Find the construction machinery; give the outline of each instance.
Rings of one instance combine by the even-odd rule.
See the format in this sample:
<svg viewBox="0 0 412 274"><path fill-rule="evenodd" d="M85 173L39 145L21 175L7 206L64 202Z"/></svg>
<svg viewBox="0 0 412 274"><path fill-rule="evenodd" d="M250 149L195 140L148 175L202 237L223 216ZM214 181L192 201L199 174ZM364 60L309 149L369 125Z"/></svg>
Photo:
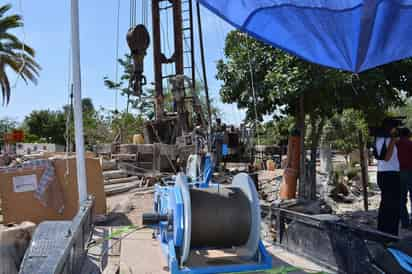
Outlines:
<svg viewBox="0 0 412 274"><path fill-rule="evenodd" d="M154 226L154 234L161 244L164 255L167 259L169 268L172 274L195 273L228 273L271 269L272 259L267 252L260 238L260 225L261 221L259 199L253 180L245 173L237 174L230 185L224 186L212 183L209 175L211 170L211 160L207 158L202 179L195 180L181 173L171 180L168 185L164 186L157 185L155 194L154 207L154 213L143 214L143 224ZM209 264L203 264L192 258L197 251L208 252L222 249L230 249L236 258L225 263L221 262L217 265Z"/></svg>

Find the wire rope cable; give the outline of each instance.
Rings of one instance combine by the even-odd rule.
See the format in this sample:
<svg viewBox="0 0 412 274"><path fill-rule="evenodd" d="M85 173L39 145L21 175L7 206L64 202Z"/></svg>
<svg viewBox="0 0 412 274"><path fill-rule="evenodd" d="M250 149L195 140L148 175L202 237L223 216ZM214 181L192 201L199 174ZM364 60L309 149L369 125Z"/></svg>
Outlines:
<svg viewBox="0 0 412 274"><path fill-rule="evenodd" d="M116 35L115 42L116 40L115 59L115 83L117 84L119 79L119 75L118 77L119 71L119 61L118 63L119 55L119 43L120 23L120 6L121 8L120 0L118 0L117 3L116 25ZM118 110L118 103L119 89L120 88L116 87L115 94L115 112L119 111Z"/></svg>
<svg viewBox="0 0 412 274"><path fill-rule="evenodd" d="M17 85L22 73L25 68L26 65L25 52L26 32L25 27L24 21L21 27L23 39L22 37L22 45L20 55L21 60L21 64L18 70L17 74L16 79L12 87L13 89L17 87ZM18 7L20 15L23 16L24 12L23 7L23 2L24 1L20 0L18 2Z"/></svg>

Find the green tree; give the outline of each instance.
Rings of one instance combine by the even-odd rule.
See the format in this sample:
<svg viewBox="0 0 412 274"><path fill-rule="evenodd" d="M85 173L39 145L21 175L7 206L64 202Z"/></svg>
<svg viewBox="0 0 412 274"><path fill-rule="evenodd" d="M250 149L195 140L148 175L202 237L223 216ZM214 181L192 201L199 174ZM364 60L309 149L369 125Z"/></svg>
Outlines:
<svg viewBox="0 0 412 274"><path fill-rule="evenodd" d="M287 144L288 138L290 134L296 127L295 119L291 116L286 116L284 117L280 117L265 123L261 123L258 128L259 132L258 132L261 144L264 145L283 145Z"/></svg>
<svg viewBox="0 0 412 274"><path fill-rule="evenodd" d="M359 131L361 131L364 141L368 134L368 127L366 121L362 112L352 109L346 109L340 114L335 114L329 121L328 130L325 130L324 138L327 139L328 143L331 143L335 149L337 149L345 154L345 159L347 164L349 163L348 160L349 154L354 151L359 149Z"/></svg>
<svg viewBox="0 0 412 274"><path fill-rule="evenodd" d="M15 36L12 32L15 29L23 26L22 16L16 14L10 15L5 15L11 8L10 4L0 5L0 83L4 104L8 104L10 99L11 87L9 77L7 73L7 69L13 71L21 77L26 84L29 82L37 83L37 78L39 74L40 66L34 61L35 52L31 47L25 44Z"/></svg>
<svg viewBox="0 0 412 274"><path fill-rule="evenodd" d="M404 106L399 107L395 108L390 111L393 115L400 116L405 116L406 118L405 122L405 126L409 128L410 129L412 129L412 100L410 99L409 99Z"/></svg>
<svg viewBox="0 0 412 274"><path fill-rule="evenodd" d="M100 143L111 142L108 138L109 130L106 126L103 121L100 113L95 108L91 98L82 98L82 104L84 137L86 149L91 149L94 144ZM74 118L72 110L70 105L63 106L63 111L65 115L65 119L70 119L69 128L69 135L71 140L74 141Z"/></svg>
<svg viewBox="0 0 412 274"><path fill-rule="evenodd" d="M32 138L38 137L39 141L65 145L65 135L66 121L64 113L62 111L41 110L37 111L32 111L25 119L23 124L26 132L32 136Z"/></svg>
<svg viewBox="0 0 412 274"><path fill-rule="evenodd" d="M150 88L143 89L143 94L137 97L129 83L133 71L132 58L130 54L125 54L124 59L118 59L118 63L123 71L119 81L109 79L108 76L104 77L104 85L110 90L116 91L120 91L122 96L124 96L127 98L127 102L126 111L128 112L129 104L133 108L139 111L139 113L146 117L150 118L154 117L154 113L153 109L154 107L152 98L154 90Z"/></svg>
<svg viewBox="0 0 412 274"><path fill-rule="evenodd" d="M217 65L217 78L223 82L220 92L223 102L230 103L237 103L238 107L246 110L246 120L262 120L263 115L270 115L277 117L285 115L299 118L299 98L303 95L305 113L308 126L306 146L311 149L311 162L314 163L316 159L316 153L322 134L323 129L328 119L336 113L342 113L343 109L351 108L361 111L368 123L381 119L388 108L403 105L402 94L409 95L411 91L412 63L410 59L387 65L356 75L324 67L306 62L298 58L264 44L237 31L232 31L227 35L225 47L225 60L220 60ZM315 165L311 165L312 170L310 174L314 175ZM310 183L314 183L315 178L313 176ZM255 89L256 98L252 97Z"/></svg>

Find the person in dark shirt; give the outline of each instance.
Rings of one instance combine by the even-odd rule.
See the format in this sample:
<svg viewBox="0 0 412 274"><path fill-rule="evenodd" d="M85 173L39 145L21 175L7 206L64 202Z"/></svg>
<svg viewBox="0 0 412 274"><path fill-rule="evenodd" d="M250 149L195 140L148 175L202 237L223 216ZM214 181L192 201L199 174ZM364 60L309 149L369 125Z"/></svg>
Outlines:
<svg viewBox="0 0 412 274"><path fill-rule="evenodd" d="M398 156L400 167L401 194L401 224L404 229L410 226L410 220L407 208L407 195L409 190L409 196L412 203L412 142L410 139L411 133L408 128L402 128L400 131L400 138L397 144ZM412 207L411 210L412 213Z"/></svg>

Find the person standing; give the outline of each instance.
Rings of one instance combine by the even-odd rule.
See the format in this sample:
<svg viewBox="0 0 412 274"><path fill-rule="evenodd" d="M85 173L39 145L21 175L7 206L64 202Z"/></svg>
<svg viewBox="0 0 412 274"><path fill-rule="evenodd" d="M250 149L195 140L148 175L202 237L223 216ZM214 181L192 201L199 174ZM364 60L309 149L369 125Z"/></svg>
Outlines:
<svg viewBox="0 0 412 274"><path fill-rule="evenodd" d="M400 179L400 166L398 158L398 153L396 145L397 139L395 136L396 129L388 122L384 122L384 126L385 132L390 132L390 137L377 137L375 144L376 151L375 155L378 161L377 170L377 182L381 192L381 200L378 215L378 230L389 234L398 235L400 214L400 198L401 194Z"/></svg>
<svg viewBox="0 0 412 274"><path fill-rule="evenodd" d="M397 148L400 165L400 172L401 194L401 207L400 216L402 228L408 228L410 225L410 220L407 208L407 195L409 190L410 201L412 202L412 142L410 139L411 131L407 128L402 128L400 131L400 139L397 144ZM412 207L411 210L412 213Z"/></svg>

